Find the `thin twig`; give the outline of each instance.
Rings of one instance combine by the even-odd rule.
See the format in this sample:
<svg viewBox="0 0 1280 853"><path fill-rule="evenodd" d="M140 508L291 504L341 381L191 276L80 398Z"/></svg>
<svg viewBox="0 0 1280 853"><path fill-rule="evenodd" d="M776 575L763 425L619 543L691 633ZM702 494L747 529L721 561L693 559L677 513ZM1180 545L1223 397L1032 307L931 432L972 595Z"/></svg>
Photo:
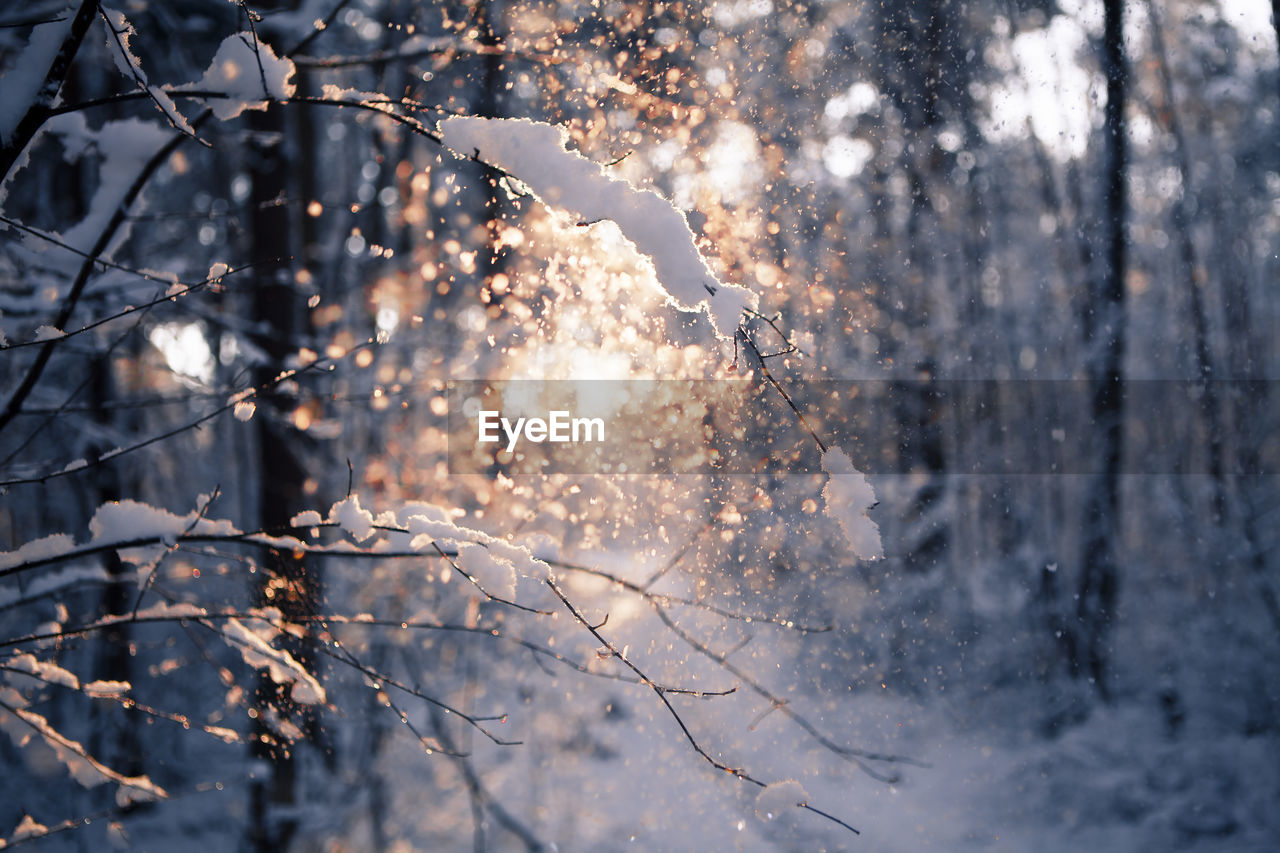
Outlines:
<svg viewBox="0 0 1280 853"><path fill-rule="evenodd" d="M141 90L145 91L173 129L190 137L206 147L213 147L210 143L196 135L193 130L189 130L180 126L156 95L153 87L148 85L130 59L130 54L123 42L123 31L117 30L111 21L100 1L97 5L99 15L112 36L117 50L120 54L124 65L129 68L130 75Z"/></svg>
<svg viewBox="0 0 1280 853"><path fill-rule="evenodd" d="M369 340L356 346L339 358L321 359L304 367L283 372L273 380L256 388L251 388L235 393L228 402L189 422L106 454L80 467L47 472L38 475L0 480L0 488L39 483L79 473L89 468L96 467L193 429L231 410L240 403L252 399L281 384L307 372L321 369L362 349L377 345L377 341ZM4 572L0 570L0 577L4 577Z"/></svg>
<svg viewBox="0 0 1280 853"><path fill-rule="evenodd" d="M94 258L105 251L121 225L128 211L154 173L188 137L178 133L148 159L129 187L120 203L88 253ZM10 423L39 381L59 339L53 339L45 342L23 381L10 397L0 418L0 433ZM75 310L94 267L94 261L87 259L82 265L53 325L60 330L64 328ZM212 113L207 111L191 124L195 128Z"/></svg>
<svg viewBox="0 0 1280 853"><path fill-rule="evenodd" d="M179 547L176 541L172 544L167 546L166 550L154 559L145 581L140 587L133 606L132 615L136 617L143 599L153 583L160 565L166 557ZM184 530L184 535L190 535L204 518L209 508L220 495L220 485L215 485L213 491L198 509L191 521Z"/></svg>
<svg viewBox="0 0 1280 853"><path fill-rule="evenodd" d="M818 446L821 452L825 454L828 448L798 407L790 395L772 374L764 357L745 328L739 328L738 333L745 344L755 356L762 373L770 384L779 394L791 409L802 426Z"/></svg>
<svg viewBox="0 0 1280 853"><path fill-rule="evenodd" d="M698 741L659 685L655 683L608 640L598 632L570 601L553 579L547 578L546 583L565 606L575 620L584 627L638 676L643 684L650 689L671 715L693 750L714 768L732 775L743 781L764 789L770 785L751 775L741 767L735 768L713 757ZM858 830L844 821L805 802L793 804L797 807L810 811L839 825L855 834L860 834Z"/></svg>
<svg viewBox="0 0 1280 853"><path fill-rule="evenodd" d="M927 767L928 765L908 757L885 753L876 753L850 747L841 746L823 734L806 719L793 709L787 701L766 688L744 671L729 662L728 658L732 651L721 654L715 653L677 625L660 605L653 603L655 612L668 628L688 645L711 660L747 685L755 692L770 703L770 710L778 709L826 749L851 761L861 770L879 781L890 783L898 781L898 776L886 776L876 771L859 760L909 764L919 767Z"/></svg>
<svg viewBox="0 0 1280 853"><path fill-rule="evenodd" d="M508 812L501 804L484 786L474 768L465 756L454 757L473 801L489 811L497 822L521 840L527 850L533 853L544 850L546 846L521 822ZM432 724L441 742L451 746L452 739L448 733L438 709L431 707L429 711ZM409 647L400 647L407 666L416 663L408 659Z"/></svg>
<svg viewBox="0 0 1280 853"><path fill-rule="evenodd" d="M341 12L352 0L338 0L327 16L313 27L312 31L293 47L285 51L284 55L293 58L296 65L301 58L295 55L308 47L321 35L328 30Z"/></svg>

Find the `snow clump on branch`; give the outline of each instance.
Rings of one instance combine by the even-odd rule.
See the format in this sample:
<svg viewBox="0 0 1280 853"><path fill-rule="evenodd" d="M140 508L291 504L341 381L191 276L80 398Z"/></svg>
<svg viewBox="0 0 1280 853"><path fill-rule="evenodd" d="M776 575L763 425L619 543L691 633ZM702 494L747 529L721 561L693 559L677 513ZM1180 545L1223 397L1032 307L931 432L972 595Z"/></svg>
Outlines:
<svg viewBox="0 0 1280 853"><path fill-rule="evenodd" d="M878 525L869 518L867 513L877 502L873 489L866 477L855 469L847 454L838 448L832 448L822 455L822 468L830 476L822 491L825 513L838 522L855 555L864 560L882 558L883 552Z"/></svg>
<svg viewBox="0 0 1280 853"><path fill-rule="evenodd" d="M719 281L699 251L684 214L656 192L634 188L628 181L608 176L599 164L566 149L568 134L564 127L522 119L490 119L457 115L439 123L444 144L464 157L474 156L488 164L501 168L526 186L532 194L549 206L563 209L587 223L611 219L631 243L652 262L656 275L670 302L683 311L707 310L719 337L733 337L745 309L757 307L759 297L744 287Z"/></svg>
<svg viewBox="0 0 1280 853"><path fill-rule="evenodd" d="M297 86L291 81L295 73L295 65L290 59L277 57L269 45L257 40L247 31L224 39L200 81L196 85L199 89L224 93L226 98L211 99L211 106L216 117L222 121L234 118L246 110L265 110L269 99L282 101L292 98Z"/></svg>

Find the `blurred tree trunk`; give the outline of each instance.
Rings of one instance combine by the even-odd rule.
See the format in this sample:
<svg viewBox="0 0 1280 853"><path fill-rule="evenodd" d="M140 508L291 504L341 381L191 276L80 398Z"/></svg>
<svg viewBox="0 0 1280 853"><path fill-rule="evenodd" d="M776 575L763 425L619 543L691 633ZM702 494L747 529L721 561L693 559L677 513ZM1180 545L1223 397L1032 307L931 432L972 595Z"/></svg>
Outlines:
<svg viewBox="0 0 1280 853"><path fill-rule="evenodd" d="M1087 675L1104 701L1111 697L1108 679L1108 645L1118 582L1117 554L1120 534L1120 473L1123 451L1123 400L1121 383L1126 344L1125 299L1127 200L1127 129L1125 119L1127 75L1123 41L1123 0L1104 0L1103 70L1108 84L1103 130L1105 198L1103 263L1095 274L1093 300L1094 321L1089 326L1086 342L1093 385L1092 419L1098 442L1101 470L1095 475L1086 498L1085 539L1076 606L1076 632L1070 664L1075 677Z"/></svg>
<svg viewBox="0 0 1280 853"><path fill-rule="evenodd" d="M1207 283L1203 265L1198 260L1192 234L1188 198L1192 200L1190 154L1177 103L1159 9L1155 0L1148 0L1148 10L1154 53L1161 84L1162 112L1174 141L1174 156L1180 178L1181 192L1172 199L1170 214L1182 264L1192 327L1194 361L1197 377L1202 382L1201 415L1208 435L1209 471L1211 478L1212 521L1219 523L1224 519L1226 508L1226 492L1224 482L1222 413L1216 389L1203 292Z"/></svg>
<svg viewBox="0 0 1280 853"><path fill-rule="evenodd" d="M504 0L479 0L476 12L480 43L490 51L483 56L480 88L476 115L488 118L503 118L506 83L505 60L499 51L504 43L506 5ZM506 290L493 288L494 277L505 273L509 261L507 250L500 247L499 239L509 205L502 190L494 179L484 181L485 189L484 207L479 218L487 236L486 244L480 254L477 272L481 286L487 294L486 299L492 304L501 303Z"/></svg>
<svg viewBox="0 0 1280 853"><path fill-rule="evenodd" d="M120 362L109 353L98 353L86 366L88 400L95 438L85 450L88 459L100 458L111 451L116 443L113 435L135 435L140 415L130 409L113 405L126 395L120 393L115 367L123 363L129 371L127 382L132 384L136 378L139 337L132 335L118 342L117 356L125 356ZM138 715L104 703L94 703L91 754L131 777L143 773ZM87 213L99 182L97 170L88 158L81 158L65 168L48 203L61 207L59 221L75 222ZM98 679L135 684L133 647L134 628L125 622L108 626L92 662ZM133 609L139 588L135 569L120 558L119 552L112 550L103 555L103 565L110 580L102 587L101 610L102 616L126 616ZM87 508L91 514L99 505L138 495L138 482L129 467L118 464L101 465L85 485ZM74 103L102 96L107 89L98 70L83 64L69 68L61 94L69 102ZM90 314L104 316L114 309L112 297L104 295L87 299Z"/></svg>
<svg viewBox="0 0 1280 853"><path fill-rule="evenodd" d="M1280 53L1280 0L1272 0L1272 19L1273 27L1277 40L1277 45L1278 53Z"/></svg>
<svg viewBox="0 0 1280 853"><path fill-rule="evenodd" d="M34 139L48 117L48 110L53 107L72 67L73 62L90 27L96 21L99 5L91 0L82 0L68 26L58 51L47 69L38 69L43 75L42 84L37 92L35 100L16 124L8 138L0 141L0 179L5 178L18 162L23 151Z"/></svg>
<svg viewBox="0 0 1280 853"><path fill-rule="evenodd" d="M267 361L258 368L255 384L261 388L277 377L308 332L305 297L296 284L291 264L295 242L290 223L288 199L290 153L284 109L275 106L263 112L251 112L248 123L251 131L246 152L251 188L249 203L249 256L255 264L251 311ZM259 852L286 850L298 827L297 816L299 771L293 746L282 740L262 717L266 708L310 735L315 731L314 713L291 702L288 689L263 676L258 681L254 706L259 709L250 743L251 754L270 768L250 785L249 845ZM303 435L295 426L294 415L299 401L290 393L277 387L259 397L264 409L254 421L257 426L259 523L267 531L287 527L292 517L306 507ZM278 607L285 621L313 614L321 592L315 568L295 554L268 550L262 572L255 578L257 605ZM287 641L286 650L311 671L314 660L304 642Z"/></svg>
<svg viewBox="0 0 1280 853"><path fill-rule="evenodd" d="M891 298L901 302L899 313L910 330L921 330L919 339L907 343L902 352L888 346L883 354L914 371L910 381L891 385L897 422L904 425L904 436L898 448L899 470L920 475L920 483L906 521L905 565L923 572L938 566L949 548L952 530L944 514L946 454L938 416L939 399L933 382L946 366L938 363L937 294L943 288L938 253L945 233L933 195L953 182L948 167L954 164L939 145L938 137L951 113L964 111L967 85L953 78L964 73L963 64L953 61L966 39L960 18L948 0L917 0L911 3L883 5L874 13L879 62L887 94L901 118L904 142L899 165L909 194L905 236L907 279Z"/></svg>

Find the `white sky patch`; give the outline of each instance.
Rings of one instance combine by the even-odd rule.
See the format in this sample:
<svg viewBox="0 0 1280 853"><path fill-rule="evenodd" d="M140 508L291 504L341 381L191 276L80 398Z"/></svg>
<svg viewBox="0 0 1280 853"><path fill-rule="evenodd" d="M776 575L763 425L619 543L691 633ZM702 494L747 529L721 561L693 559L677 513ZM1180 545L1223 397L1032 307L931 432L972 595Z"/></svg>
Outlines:
<svg viewBox="0 0 1280 853"><path fill-rule="evenodd" d="M845 119L873 111L879 104L880 94L876 87L866 82L860 81L852 85L843 93L830 99L824 107L824 116L830 124L837 125Z"/></svg>
<svg viewBox="0 0 1280 853"><path fill-rule="evenodd" d="M763 172L760 161L760 147L755 132L747 125L734 121L724 121L717 124L715 139L702 154L703 178L719 195L723 202L731 204L739 203L763 181Z"/></svg>
<svg viewBox="0 0 1280 853"><path fill-rule="evenodd" d="M400 314L396 306L384 303L378 309L376 313L376 326L379 333L388 337L395 331L400 319Z"/></svg>
<svg viewBox="0 0 1280 853"><path fill-rule="evenodd" d="M1253 48L1271 51L1276 49L1276 34L1271 19L1271 10L1265 0L1221 0L1219 7L1223 20L1235 28Z"/></svg>
<svg viewBox="0 0 1280 853"><path fill-rule="evenodd" d="M199 323L165 323L152 328L148 335L149 341L162 353L171 371L206 384L212 381L214 370L214 356L205 337L203 329Z"/></svg>
<svg viewBox="0 0 1280 853"><path fill-rule="evenodd" d="M732 0L728 2L719 2L714 5L712 14L717 25L727 29L749 20L767 15L773 11L774 6L771 0Z"/></svg>
<svg viewBox="0 0 1280 853"><path fill-rule="evenodd" d="M632 371L630 361L624 354L615 352L603 352L582 347L575 347L568 355L568 375L584 381L597 381L601 380L617 382L630 378Z"/></svg>
<svg viewBox="0 0 1280 853"><path fill-rule="evenodd" d="M874 155L874 148L867 140L840 134L829 139L823 149L822 156L823 165L830 174L840 179L849 179L859 174Z"/></svg>
<svg viewBox="0 0 1280 853"><path fill-rule="evenodd" d="M1007 75L1004 83L991 88L989 92L990 121L985 131L989 138L999 141L1025 137L1028 119L1033 131L1053 156L1061 160L1081 157L1085 151L1097 116L1105 100L1102 81L1082 68L1080 60L1088 37L1085 25L1074 19L1059 14L1046 27L1020 33L1012 41L1006 61Z"/></svg>
<svg viewBox="0 0 1280 853"><path fill-rule="evenodd" d="M1064 15L1076 22L1091 36L1101 36L1104 28L1104 8L1102 0L1059 0L1058 5ZM1125 10L1132 12L1132 8Z"/></svg>

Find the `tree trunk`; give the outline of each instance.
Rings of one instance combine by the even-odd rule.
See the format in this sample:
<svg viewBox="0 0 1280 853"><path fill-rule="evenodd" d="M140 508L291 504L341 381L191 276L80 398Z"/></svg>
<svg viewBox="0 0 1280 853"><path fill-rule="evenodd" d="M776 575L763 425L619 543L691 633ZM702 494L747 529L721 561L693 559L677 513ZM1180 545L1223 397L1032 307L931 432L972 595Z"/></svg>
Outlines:
<svg viewBox="0 0 1280 853"><path fill-rule="evenodd" d="M251 311L260 335L257 342L269 356L256 375L256 384L262 388L278 375L308 329L303 295L295 284L291 261L294 241L286 203L289 169L285 115L282 109L274 106L264 112L252 112L249 123L252 130L247 155L252 190L249 202L250 256L256 264ZM307 476L302 459L304 435L293 426L293 414L298 401L289 394L274 390L258 397L264 405L257 419L259 524L270 531L286 527L294 515L306 507L303 486ZM258 852L286 850L297 829L298 770L293 746L279 739L258 713L250 743L251 754L270 768L265 777L256 778L250 789L249 846ZM313 567L292 553L268 551L257 579L257 605L278 607L285 621L313 614L319 599L319 584ZM312 713L293 704L287 690L263 675L257 686L255 708L268 708L309 735L316 729ZM313 658L305 644L293 639L286 644L287 651L309 669Z"/></svg>
<svg viewBox="0 0 1280 853"><path fill-rule="evenodd" d="M1087 675L1104 701L1110 698L1107 667L1109 637L1118 583L1117 555L1119 534L1120 470L1123 452L1123 400L1121 383L1125 350L1125 300L1127 192L1127 156L1125 116L1127 76L1123 43L1123 0L1104 0L1103 69L1108 83L1104 125L1104 179L1106 183L1103 263L1096 274L1093 307L1095 318L1087 343L1093 387L1092 418L1098 441L1101 468L1088 488L1085 521L1085 538L1076 609L1076 638L1071 664L1074 676Z"/></svg>

